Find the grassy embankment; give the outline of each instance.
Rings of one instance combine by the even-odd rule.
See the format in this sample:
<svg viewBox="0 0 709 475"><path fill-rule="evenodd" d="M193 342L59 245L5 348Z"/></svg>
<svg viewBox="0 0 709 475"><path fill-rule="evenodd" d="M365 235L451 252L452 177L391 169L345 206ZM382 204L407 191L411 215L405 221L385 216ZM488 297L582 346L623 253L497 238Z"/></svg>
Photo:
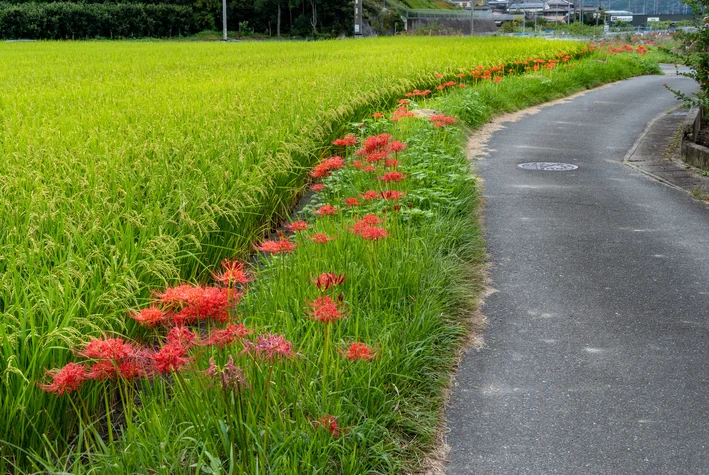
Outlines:
<svg viewBox="0 0 709 475"><path fill-rule="evenodd" d="M426 118L406 118L396 123L383 119L365 121L365 129L354 128L362 137L385 132L408 144L407 150L392 155L402 163L395 168L405 176L399 183L379 180L387 172L380 163L373 174L349 166L322 180L325 188L303 212L312 229L294 234L295 252L264 259L238 309L238 319L255 332L284 333L298 355L276 363L263 361L250 354L241 354L242 341L221 349L213 346L194 349L192 366L172 382L160 378L141 384L140 404L129 411L130 420L117 440L102 447L92 428L82 427L83 443L95 455L81 459L82 445L50 468L84 472L89 466L116 473L151 470L166 473L206 469L240 472L309 473L394 473L413 469L431 444L440 421L442 395L479 288L484 251L477 219L479 196L476 178L470 174L464 151L464 128L449 125L440 127ZM611 56L601 61L596 57L555 69L454 90L443 97L411 103L411 108L433 108L458 117L468 126L477 127L496 114L515 110L608 82L654 70L649 61L627 56ZM210 356L223 365L230 354L243 370L248 385L224 391L198 369L206 369ZM307 305L320 295L344 296L339 310L348 316L328 324L312 319ZM354 221L371 212L380 218L388 236L372 242L352 232ZM344 275L346 281L322 294L310 280L325 271ZM377 356L371 360L348 361L342 353L353 342L364 342ZM367 190L405 192L396 203L380 199L365 201L363 195ZM339 211L331 216L316 217L312 212L327 202ZM317 232L336 238L322 245L309 240ZM344 199L357 196L360 205L347 206ZM347 160L350 165L354 159L352 146ZM327 426L318 421L330 415Z"/></svg>

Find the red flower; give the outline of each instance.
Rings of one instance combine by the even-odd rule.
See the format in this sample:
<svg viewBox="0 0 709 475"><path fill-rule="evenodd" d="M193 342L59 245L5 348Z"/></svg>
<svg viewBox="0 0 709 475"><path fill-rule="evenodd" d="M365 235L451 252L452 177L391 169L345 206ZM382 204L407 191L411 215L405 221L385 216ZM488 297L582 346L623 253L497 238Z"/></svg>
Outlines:
<svg viewBox="0 0 709 475"><path fill-rule="evenodd" d="M357 141L357 140L354 134L350 134L341 139L338 139L333 142L333 145L340 146L352 146L356 145Z"/></svg>
<svg viewBox="0 0 709 475"><path fill-rule="evenodd" d="M102 360L92 365L88 373L88 377L95 380L102 381L108 379L114 379L116 375L117 371L117 367L115 363L109 360Z"/></svg>
<svg viewBox="0 0 709 475"><path fill-rule="evenodd" d="M318 178L329 176L331 171L338 169L344 168L344 161L341 157L337 156L333 156L323 161L315 167L311 173L311 176Z"/></svg>
<svg viewBox="0 0 709 475"><path fill-rule="evenodd" d="M495 83L500 83L502 81L502 77L500 76L496 76L494 80Z"/></svg>
<svg viewBox="0 0 709 475"><path fill-rule="evenodd" d="M210 367L204 372L216 379L218 379L223 390L234 389L240 390L248 386L246 380L243 370L242 370L233 364L233 358L230 354L228 361L222 368L216 365L213 358L210 358Z"/></svg>
<svg viewBox="0 0 709 475"><path fill-rule="evenodd" d="M384 115L382 113L378 112L373 114L372 113L372 117L376 119L380 119L384 117Z"/></svg>
<svg viewBox="0 0 709 475"><path fill-rule="evenodd" d="M123 338L110 338L106 339L94 339L88 343L85 350L77 352L80 356L93 359L101 359L118 361L131 356L135 351L132 345L124 342Z"/></svg>
<svg viewBox="0 0 709 475"><path fill-rule="evenodd" d="M352 228L351 231L356 234L365 239L374 241L388 237L388 231L385 229L372 226L366 226L358 228Z"/></svg>
<svg viewBox="0 0 709 475"><path fill-rule="evenodd" d="M225 329L212 331L204 344L209 345L216 345L221 348L252 333L251 331L246 328L243 324L230 324Z"/></svg>
<svg viewBox="0 0 709 475"><path fill-rule="evenodd" d="M466 84L462 83L460 83L459 86L459 88L465 88L466 86Z"/></svg>
<svg viewBox="0 0 709 475"><path fill-rule="evenodd" d="M379 151L370 153L365 157L368 162L371 163L376 163L380 161L384 160L388 157L389 153L388 151L384 150L383 151Z"/></svg>
<svg viewBox="0 0 709 475"><path fill-rule="evenodd" d="M405 175L400 172L394 171L392 172L386 173L386 174L378 177L379 180L386 182L399 182L406 178Z"/></svg>
<svg viewBox="0 0 709 475"><path fill-rule="evenodd" d="M376 172L377 170L377 168L375 166L369 165L362 169L363 172Z"/></svg>
<svg viewBox="0 0 709 475"><path fill-rule="evenodd" d="M359 206L360 204L359 200L355 197L349 197L344 200L344 203L349 206Z"/></svg>
<svg viewBox="0 0 709 475"><path fill-rule="evenodd" d="M293 251L297 246L297 244L289 241L286 239L281 239L277 241L271 240L264 241L261 245L256 247L256 250L263 252L268 252L273 254L277 254L283 252L289 253Z"/></svg>
<svg viewBox="0 0 709 475"><path fill-rule="evenodd" d="M311 302L307 302L310 308L309 314L311 318L322 323L331 323L345 317L346 316L331 297L327 296L322 296Z"/></svg>
<svg viewBox="0 0 709 475"><path fill-rule="evenodd" d="M380 193L381 198L389 200L398 200L406 196L406 194L402 192L394 190L387 190Z"/></svg>
<svg viewBox="0 0 709 475"><path fill-rule="evenodd" d="M408 99L402 99L398 101L399 104L406 105L410 104L411 101Z"/></svg>
<svg viewBox="0 0 709 475"><path fill-rule="evenodd" d="M47 374L52 378L52 382L48 384L37 384L42 390L60 395L78 389L83 381L89 378L84 366L76 363L69 363L62 368L58 370L47 371Z"/></svg>
<svg viewBox="0 0 709 475"><path fill-rule="evenodd" d="M184 305L179 311L172 316L172 322L178 325L200 320L212 319L223 323L227 321L228 317L228 310L230 306L238 301L240 294L233 289L215 287L211 286L205 287L195 286L185 300L174 301L171 305L177 308Z"/></svg>
<svg viewBox="0 0 709 475"><path fill-rule="evenodd" d="M161 309L154 307L145 308L137 313L132 313L128 315L142 325L149 327L153 327L164 322L167 317Z"/></svg>
<svg viewBox="0 0 709 475"><path fill-rule="evenodd" d="M399 141L393 141L389 146L389 150L395 152L400 152L406 149L407 148L407 144Z"/></svg>
<svg viewBox="0 0 709 475"><path fill-rule="evenodd" d="M135 361L127 361L119 364L118 367L118 372L121 377L125 379L130 380L141 377L145 376L145 371L139 363Z"/></svg>
<svg viewBox="0 0 709 475"><path fill-rule="evenodd" d="M155 368L160 373L169 373L173 371L178 371L190 361L186 356L188 350L179 343L173 342L165 345L157 352L151 355Z"/></svg>
<svg viewBox="0 0 709 475"><path fill-rule="evenodd" d="M381 224L384 222L375 215L370 213L362 217L359 221L355 222L355 227L365 225L374 225Z"/></svg>
<svg viewBox="0 0 709 475"><path fill-rule="evenodd" d="M322 233L317 233L310 239L316 243L320 244L324 244L335 239L334 237L328 237L326 234Z"/></svg>
<svg viewBox="0 0 709 475"><path fill-rule="evenodd" d="M167 344L178 344L187 348L191 346L196 338L196 334L189 329L183 326L176 326L171 328L167 336Z"/></svg>
<svg viewBox="0 0 709 475"><path fill-rule="evenodd" d="M370 348L363 343L355 342L350 346L345 354L346 358L353 361L358 360L370 360L375 358L375 356L372 352Z"/></svg>
<svg viewBox="0 0 709 475"><path fill-rule="evenodd" d="M385 166L393 168L400 166L400 162L398 160L394 159L389 159L385 161Z"/></svg>
<svg viewBox="0 0 709 475"><path fill-rule="evenodd" d="M257 337L257 342L255 343L245 339L246 351L250 351L255 352L256 356L264 358L270 361L292 358L294 355L292 351L292 343L286 340L284 336L276 334L266 333Z"/></svg>
<svg viewBox="0 0 709 475"><path fill-rule="evenodd" d="M317 287L320 291L325 291L332 287L342 284L346 279L343 274L325 273L321 273L316 279L310 279Z"/></svg>
<svg viewBox="0 0 709 475"><path fill-rule="evenodd" d="M302 220L297 220L299 221L295 221L288 225L285 225L286 228L293 232L307 230L308 226L307 222Z"/></svg>
<svg viewBox="0 0 709 475"><path fill-rule="evenodd" d="M321 192L325 189L325 185L323 184L315 184L311 186L310 189L315 192Z"/></svg>
<svg viewBox="0 0 709 475"><path fill-rule="evenodd" d="M333 215L337 213L338 211L336 208L329 204L325 204L318 208L318 210L314 213L322 217L326 216L327 215Z"/></svg>
<svg viewBox="0 0 709 475"><path fill-rule="evenodd" d="M327 415L316 421L316 425L329 432L332 437L339 437L341 433L341 430L338 424L337 417L331 415Z"/></svg>
<svg viewBox="0 0 709 475"><path fill-rule="evenodd" d="M377 199L379 198L379 194L374 190L369 190L361 194L361 198L365 200L372 200Z"/></svg>
<svg viewBox="0 0 709 475"><path fill-rule="evenodd" d="M435 78L443 78L443 75L439 73L436 73L434 74Z"/></svg>
<svg viewBox="0 0 709 475"><path fill-rule="evenodd" d="M357 168L358 169L365 165L359 160L354 160L351 165L353 168Z"/></svg>
<svg viewBox="0 0 709 475"><path fill-rule="evenodd" d="M236 284L244 285L250 281L247 274L244 270L244 264L236 260L224 259L221 263L223 270L220 274L213 274L214 280L223 284L230 286Z"/></svg>

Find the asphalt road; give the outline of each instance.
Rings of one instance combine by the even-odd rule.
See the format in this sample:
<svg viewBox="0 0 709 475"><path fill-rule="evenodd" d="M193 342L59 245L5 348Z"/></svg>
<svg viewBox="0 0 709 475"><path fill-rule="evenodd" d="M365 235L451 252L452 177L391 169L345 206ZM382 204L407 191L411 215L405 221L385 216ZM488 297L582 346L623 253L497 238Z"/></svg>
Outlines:
<svg viewBox="0 0 709 475"><path fill-rule="evenodd" d="M491 155L477 164L484 181L486 235L491 261L491 286L498 291L487 298L483 311L490 321L484 336L488 348L465 354L447 412L450 450L448 474L544 474L709 473L709 207L685 193L661 184L620 163L652 118L679 105L662 83L691 92L695 83L681 77L640 77L590 92L568 103L552 106L494 133L489 144ZM523 170L516 165L526 162L563 162L579 166L574 172Z"/></svg>

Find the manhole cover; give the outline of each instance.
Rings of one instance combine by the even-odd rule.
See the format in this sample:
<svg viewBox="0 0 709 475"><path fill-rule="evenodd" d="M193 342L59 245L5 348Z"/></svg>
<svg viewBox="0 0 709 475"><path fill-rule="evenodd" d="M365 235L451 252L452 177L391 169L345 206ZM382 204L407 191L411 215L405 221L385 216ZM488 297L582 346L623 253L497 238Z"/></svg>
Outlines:
<svg viewBox="0 0 709 475"><path fill-rule="evenodd" d="M578 168L578 166L572 164L552 162L530 162L524 163L518 165L519 168L530 170L555 171L567 171L574 170Z"/></svg>

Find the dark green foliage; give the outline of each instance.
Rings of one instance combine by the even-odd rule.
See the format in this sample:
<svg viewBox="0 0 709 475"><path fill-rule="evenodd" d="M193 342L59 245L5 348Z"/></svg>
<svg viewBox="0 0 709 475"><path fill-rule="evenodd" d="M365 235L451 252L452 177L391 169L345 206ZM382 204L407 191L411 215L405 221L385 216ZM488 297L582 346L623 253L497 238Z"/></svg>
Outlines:
<svg viewBox="0 0 709 475"><path fill-rule="evenodd" d="M678 58L678 62L689 66L691 70L689 73L679 73L695 80L699 84L700 90L696 97L690 97L678 91L672 90L684 103L702 107L705 111L709 110L709 0L688 0L684 2L691 7L695 15L695 29L688 31L679 31L678 36L682 43L680 47L674 52Z"/></svg>
<svg viewBox="0 0 709 475"><path fill-rule="evenodd" d="M53 3L26 3L20 4L0 3L0 39L75 39L100 38L169 37L191 34L194 30L192 7L164 4L121 3L90 4L63 2Z"/></svg>

